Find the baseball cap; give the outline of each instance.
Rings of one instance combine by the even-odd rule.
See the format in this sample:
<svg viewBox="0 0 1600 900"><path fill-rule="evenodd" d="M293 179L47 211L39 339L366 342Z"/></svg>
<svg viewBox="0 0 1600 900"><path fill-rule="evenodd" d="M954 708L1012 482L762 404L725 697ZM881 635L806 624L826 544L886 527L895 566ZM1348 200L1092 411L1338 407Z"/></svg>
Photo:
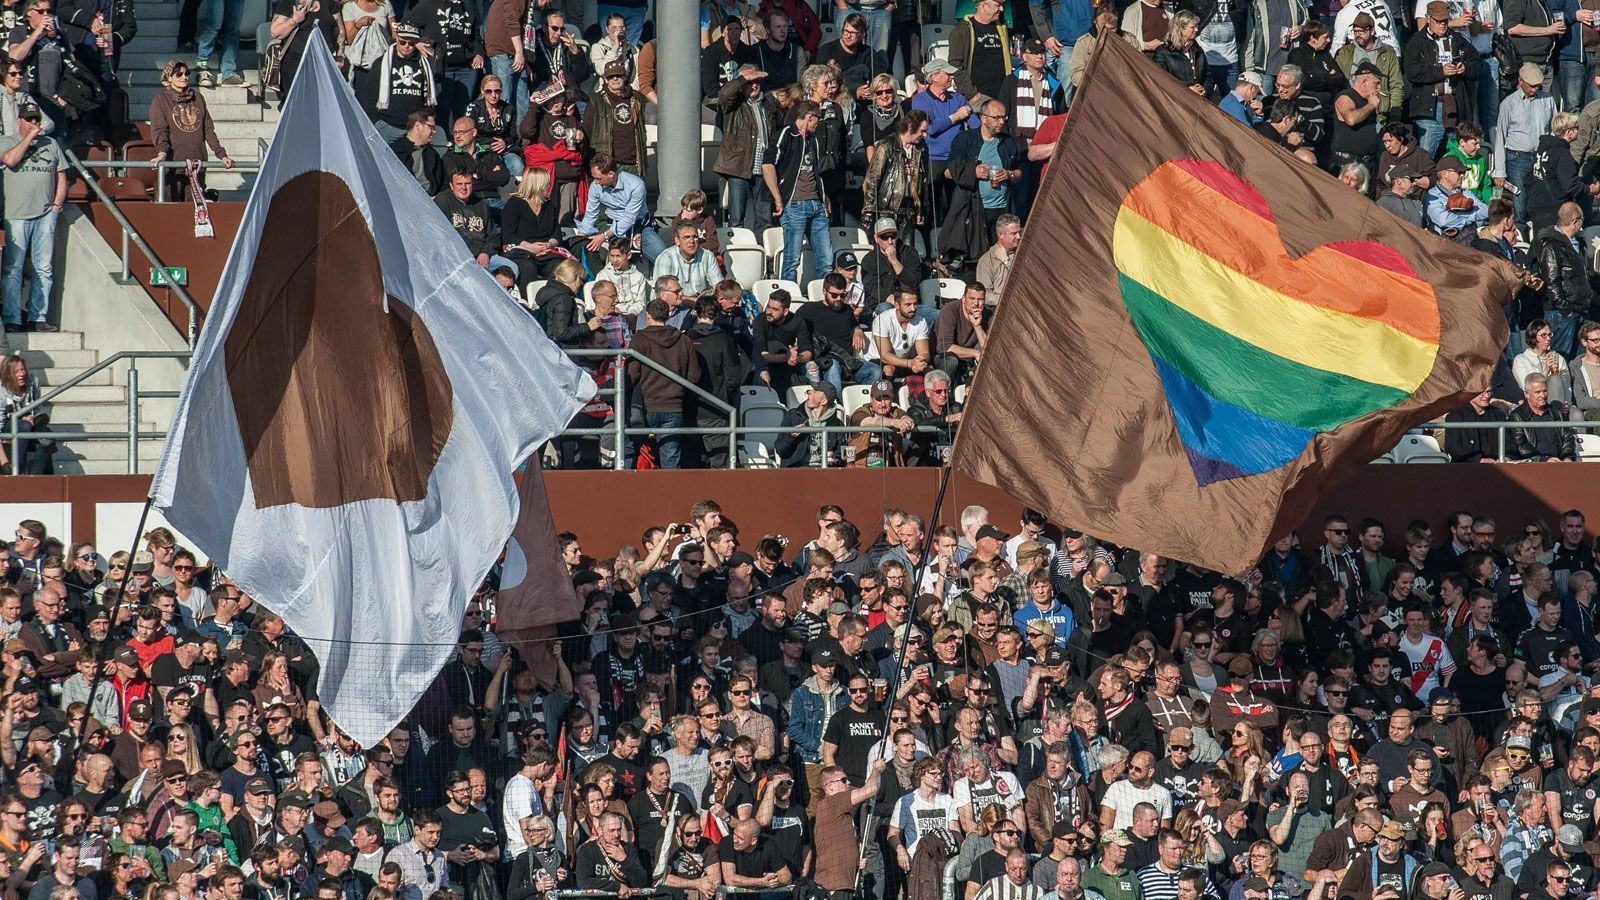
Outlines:
<svg viewBox="0 0 1600 900"><path fill-rule="evenodd" d="M228 649L222 655L222 661L224 665L230 665L239 662L249 662L249 657L240 649Z"/></svg>
<svg viewBox="0 0 1600 900"><path fill-rule="evenodd" d="M1584 841L1582 830L1575 824L1565 824L1557 831L1556 839L1562 848L1574 853L1582 853Z"/></svg>
<svg viewBox="0 0 1600 900"><path fill-rule="evenodd" d="M13 691L20 694L25 693L31 693L39 690L39 686L33 678L24 675L17 678L13 683Z"/></svg>
<svg viewBox="0 0 1600 900"><path fill-rule="evenodd" d="M244 788L244 793L254 795L269 795L273 793L272 787L265 778L259 777L249 779Z"/></svg>
<svg viewBox="0 0 1600 900"><path fill-rule="evenodd" d="M926 63L922 68L923 75L931 77L934 74L942 73L951 74L956 74L959 70L946 60L936 58Z"/></svg>
<svg viewBox="0 0 1600 900"><path fill-rule="evenodd" d="M1248 658L1241 656L1236 656L1227 664L1227 670L1230 675L1247 677L1251 675L1253 671L1253 666Z"/></svg>
<svg viewBox="0 0 1600 900"><path fill-rule="evenodd" d="M1066 664L1068 658L1065 651L1060 646L1052 645L1046 649L1042 661L1043 666L1056 667Z"/></svg>
<svg viewBox="0 0 1600 900"><path fill-rule="evenodd" d="M1446 156L1436 164L1436 172L1449 171L1466 172L1464 164L1458 157L1452 156Z"/></svg>
<svg viewBox="0 0 1600 900"><path fill-rule="evenodd" d="M130 704L128 711L129 718L137 721L146 722L153 721L154 713L151 703L141 700Z"/></svg>
<svg viewBox="0 0 1600 900"><path fill-rule="evenodd" d="M1368 60L1359 64L1352 74L1352 78L1363 75L1371 75L1377 77L1382 78L1382 72L1372 61Z"/></svg>
<svg viewBox="0 0 1600 900"><path fill-rule="evenodd" d="M812 382L809 386L811 390L815 390L823 394L825 398L830 405L838 403L838 393L836 388L832 383L824 381Z"/></svg>
<svg viewBox="0 0 1600 900"><path fill-rule="evenodd" d="M727 566L730 568L742 565L754 565L754 559L752 555L744 551L736 551L727 558Z"/></svg>
<svg viewBox="0 0 1600 900"><path fill-rule="evenodd" d="M805 630L797 627L788 627L782 633L779 639L783 642L798 643L803 643L808 639Z"/></svg>
<svg viewBox="0 0 1600 900"><path fill-rule="evenodd" d="M978 529L975 536L979 539L988 538L1003 542L1009 540L1009 535L1005 532L992 524L986 524Z"/></svg>
<svg viewBox="0 0 1600 900"><path fill-rule="evenodd" d="M291 790L282 794L279 799L279 807L290 806L310 810L317 806L311 797L301 790Z"/></svg>
<svg viewBox="0 0 1600 900"><path fill-rule="evenodd" d="M1036 38L1031 39L1024 43L1022 50L1023 53L1045 53L1047 49L1043 41Z"/></svg>
<svg viewBox="0 0 1600 900"><path fill-rule="evenodd" d="M138 654L133 648L125 646L117 651L114 657L115 662L131 666L139 666L139 661Z"/></svg>
<svg viewBox="0 0 1600 900"><path fill-rule="evenodd" d="M198 868L197 863L188 859L180 858L167 865L166 870L168 883L175 883L184 875L194 871Z"/></svg>
<svg viewBox="0 0 1600 900"><path fill-rule="evenodd" d="M1263 88L1263 79L1261 73L1256 71L1245 71L1239 77L1240 80L1253 85L1259 88Z"/></svg>
<svg viewBox="0 0 1600 900"><path fill-rule="evenodd" d="M1544 73L1539 65L1532 63L1523 63L1519 69L1518 74L1519 79L1531 85L1542 85L1544 82Z"/></svg>
<svg viewBox="0 0 1600 900"><path fill-rule="evenodd" d="M1454 694L1446 687L1441 686L1431 690L1428 696L1428 701L1430 706L1437 703L1444 702L1448 703L1454 700ZM1453 157L1447 157L1447 159L1453 159Z"/></svg>
<svg viewBox="0 0 1600 900"><path fill-rule="evenodd" d="M887 380L879 380L872 385L870 395L872 399L893 399L895 396L895 390L893 384Z"/></svg>
<svg viewBox="0 0 1600 900"><path fill-rule="evenodd" d="M833 666L838 665L839 660L833 650L825 647L814 652L811 657L811 661L813 665L822 666Z"/></svg>
<svg viewBox="0 0 1600 900"><path fill-rule="evenodd" d="M1077 831L1070 819L1060 818L1054 825L1052 829L1052 837L1056 839L1074 837L1077 835Z"/></svg>
<svg viewBox="0 0 1600 900"><path fill-rule="evenodd" d="M834 267L837 269L844 269L849 270L858 269L860 265L857 255L851 250L842 250L835 254L834 259Z"/></svg>
<svg viewBox="0 0 1600 900"><path fill-rule="evenodd" d="M616 76L625 76L628 74L627 65L618 60L614 60L606 64L603 73L605 77Z"/></svg>
<svg viewBox="0 0 1600 900"><path fill-rule="evenodd" d="M1218 816L1219 821L1224 821L1239 812L1245 809L1244 804L1237 800L1233 799L1230 799L1220 802Z"/></svg>
<svg viewBox="0 0 1600 900"><path fill-rule="evenodd" d="M1531 741L1527 736L1521 735L1514 735L1507 740L1506 747L1509 750L1518 750L1531 751L1532 747Z"/></svg>
<svg viewBox="0 0 1600 900"><path fill-rule="evenodd" d="M352 857L356 855L355 849L349 840L341 836L335 836L325 841L319 849L320 853L338 852Z"/></svg>
<svg viewBox="0 0 1600 900"><path fill-rule="evenodd" d="M416 25L409 22L401 21L395 23L394 28L395 34L397 38L410 40L414 41L419 39L421 35L420 29Z"/></svg>
<svg viewBox="0 0 1600 900"><path fill-rule="evenodd" d="M134 573L151 571L153 567L153 556L147 551L140 550L134 555L130 571Z"/></svg>
<svg viewBox="0 0 1600 900"><path fill-rule="evenodd" d="M52 741L55 737L55 733L45 726L40 725L32 728L28 733L26 739L29 741Z"/></svg>
<svg viewBox="0 0 1600 900"><path fill-rule="evenodd" d="M1132 841L1128 836L1125 830L1121 829L1111 829L1102 834L1100 840L1101 844L1113 843L1125 847L1132 846Z"/></svg>
<svg viewBox="0 0 1600 900"><path fill-rule="evenodd" d="M203 640L200 635L192 631L182 630L174 637L174 646L178 647L193 646L201 644Z"/></svg>
<svg viewBox="0 0 1600 900"><path fill-rule="evenodd" d="M880 217L875 221L873 231L874 235L879 235L889 233L897 233L899 229L897 220L891 217Z"/></svg>
<svg viewBox="0 0 1600 900"><path fill-rule="evenodd" d="M1404 840L1406 837L1406 827L1397 819L1389 819L1378 833L1378 836L1394 840Z"/></svg>
<svg viewBox="0 0 1600 900"><path fill-rule="evenodd" d="M1048 551L1040 542L1029 540L1021 543L1018 547L1015 553L1015 558L1019 560L1048 555Z"/></svg>
<svg viewBox="0 0 1600 900"><path fill-rule="evenodd" d="M1424 879L1441 875L1450 875L1450 868L1443 863L1435 861L1424 865L1418 872L1418 879Z"/></svg>

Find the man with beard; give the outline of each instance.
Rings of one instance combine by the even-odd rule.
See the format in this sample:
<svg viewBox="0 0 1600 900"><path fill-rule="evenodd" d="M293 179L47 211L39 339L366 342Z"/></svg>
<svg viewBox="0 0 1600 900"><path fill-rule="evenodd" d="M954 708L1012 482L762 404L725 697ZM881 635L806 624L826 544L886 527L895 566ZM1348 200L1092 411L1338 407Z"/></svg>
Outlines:
<svg viewBox="0 0 1600 900"><path fill-rule="evenodd" d="M1131 694L1128 673L1121 666L1109 666L1101 671L1099 683L1099 691L1108 728L1108 736L1128 750L1131 754L1143 751L1153 754L1159 751L1160 745L1154 722L1148 707Z"/></svg>
<svg viewBox="0 0 1600 900"><path fill-rule="evenodd" d="M1207 767L1203 764L1193 760L1194 742L1193 729L1186 725L1173 727L1167 734L1167 755L1155 764L1154 779L1171 792L1174 806L1186 806L1196 798L1198 784Z"/></svg>
<svg viewBox="0 0 1600 900"><path fill-rule="evenodd" d="M577 888L620 893L623 888L638 890L649 886L649 873L634 848L624 841L625 819L616 813L606 813L601 816L598 834L582 845L575 856L574 868Z"/></svg>
<svg viewBox="0 0 1600 900"><path fill-rule="evenodd" d="M1367 665L1367 674L1353 690L1350 698L1351 712L1374 729L1380 726L1397 710L1421 710L1424 706L1409 688L1392 678L1393 660L1388 649L1378 648L1371 652ZM1394 772L1389 778L1397 776L1400 767L1398 759L1392 760Z"/></svg>
<svg viewBox="0 0 1600 900"><path fill-rule="evenodd" d="M694 804L683 794L671 789L671 769L667 760L654 756L647 764L645 789L636 794L628 802L629 813L635 829L635 843L644 859L655 860L658 856L661 841L666 838L671 823L681 818L694 818Z"/></svg>
<svg viewBox="0 0 1600 900"><path fill-rule="evenodd" d="M704 828L699 818L690 816L678 820L674 846L668 858L666 872L661 885L666 888L681 891L696 891L701 898L710 898L716 893L721 881L721 868L719 864L717 847L704 839Z"/></svg>

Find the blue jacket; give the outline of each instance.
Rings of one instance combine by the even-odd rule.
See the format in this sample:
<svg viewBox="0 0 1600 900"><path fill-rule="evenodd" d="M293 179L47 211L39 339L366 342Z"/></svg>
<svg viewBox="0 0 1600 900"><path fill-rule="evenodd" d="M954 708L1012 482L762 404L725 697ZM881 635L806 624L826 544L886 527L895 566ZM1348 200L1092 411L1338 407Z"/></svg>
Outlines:
<svg viewBox="0 0 1600 900"><path fill-rule="evenodd" d="M1080 38L1091 32L1095 10L1094 0L1029 0L1030 10L1032 14L1035 34L1050 34L1066 46L1073 47Z"/></svg>
<svg viewBox="0 0 1600 900"><path fill-rule="evenodd" d="M836 680L829 691L823 693L814 675L795 688L790 698L790 711L787 733L803 763L821 763L820 748L824 729L828 718L845 704L843 687Z"/></svg>
<svg viewBox="0 0 1600 900"><path fill-rule="evenodd" d="M1051 609L1044 611L1039 610L1034 602L1030 600L1014 614L1013 621L1014 625L1025 634L1029 624L1037 619L1044 619L1050 622L1055 629L1057 645L1064 645L1076 627L1075 616L1070 606L1063 604L1058 600L1053 600Z"/></svg>
<svg viewBox="0 0 1600 900"><path fill-rule="evenodd" d="M979 116L972 115L958 123L952 123L949 117L962 107L968 104L967 98L952 88L942 102L925 89L912 96L911 107L929 115L929 131L925 140L929 159L941 163L948 159L952 142L961 131L974 126ZM940 165L933 168L936 175L944 167Z"/></svg>
<svg viewBox="0 0 1600 900"><path fill-rule="evenodd" d="M1245 104L1235 91L1231 91L1219 102L1219 108L1223 111L1244 124L1252 126L1257 122L1258 118L1252 109Z"/></svg>
<svg viewBox="0 0 1600 900"><path fill-rule="evenodd" d="M1473 204L1472 210L1463 211L1453 211L1446 208L1452 194L1439 185L1435 185L1427 191L1425 204L1428 223L1434 231L1441 233L1448 229L1469 229L1473 231L1487 223L1487 206L1477 197L1469 192L1458 190L1456 193L1469 198Z"/></svg>

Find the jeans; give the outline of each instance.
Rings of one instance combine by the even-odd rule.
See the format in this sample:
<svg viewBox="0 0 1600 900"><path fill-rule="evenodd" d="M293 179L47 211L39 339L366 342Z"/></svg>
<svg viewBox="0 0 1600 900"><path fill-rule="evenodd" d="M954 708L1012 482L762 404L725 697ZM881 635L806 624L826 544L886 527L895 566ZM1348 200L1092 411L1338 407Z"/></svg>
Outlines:
<svg viewBox="0 0 1600 900"><path fill-rule="evenodd" d="M842 29L845 18L852 13L859 12L867 21L866 45L875 50L886 53L889 47L889 42L893 11L887 8L867 9L858 9L848 6L843 8L835 8L835 19Z"/></svg>
<svg viewBox="0 0 1600 900"><path fill-rule="evenodd" d="M1580 314L1556 311L1547 307L1543 316L1550 326L1552 331L1551 349L1564 357L1573 357L1579 349L1577 343L1577 329L1584 319Z"/></svg>
<svg viewBox="0 0 1600 900"><path fill-rule="evenodd" d="M8 440L3 446L8 458L14 449L18 451L14 469L21 475L44 475L53 473L52 455L55 444L52 440L23 438L15 444ZM21 417L15 417L16 430L24 434L36 431L50 431L48 417L36 415L33 423ZM3 474L10 474L13 468L8 464L3 470ZM8 424L5 419L0 419L0 428Z"/></svg>
<svg viewBox="0 0 1600 900"><path fill-rule="evenodd" d="M1063 45L1060 53L1055 59L1053 64L1063 91L1063 103L1069 106L1075 89L1070 80L1070 70L1074 47L1069 45Z"/></svg>
<svg viewBox="0 0 1600 900"><path fill-rule="evenodd" d="M511 178L511 184L515 187L526 167L523 156L516 152L502 153L502 159Z"/></svg>
<svg viewBox="0 0 1600 900"><path fill-rule="evenodd" d="M526 68L521 72L512 72L513 57L508 54L495 54L488 59L488 70L501 79L504 92L502 100L511 105L514 113L513 123L520 123L526 114L530 101L530 88Z"/></svg>
<svg viewBox="0 0 1600 900"><path fill-rule="evenodd" d="M1557 65L1556 92L1557 105L1560 110L1577 113L1588 100L1593 98L1595 91L1593 84L1594 62L1586 60L1560 60Z"/></svg>
<svg viewBox="0 0 1600 900"><path fill-rule="evenodd" d="M1499 88L1500 80L1500 72L1498 62L1491 54L1480 54L1482 68L1478 83L1478 121L1488 136L1493 134L1498 118L1498 108L1501 97Z"/></svg>
<svg viewBox="0 0 1600 900"><path fill-rule="evenodd" d="M5 322L14 324L23 322L22 289L25 262L31 262L33 270L26 312L26 321L37 323L45 321L49 310L49 303L53 290L53 259L58 212L48 211L42 215L27 219L6 219L5 226L7 239L0 260L0 283L3 287L3 317Z"/></svg>
<svg viewBox="0 0 1600 900"><path fill-rule="evenodd" d="M655 260L658 256L672 245L663 239L659 230L652 221L648 221L639 229L640 235L640 252L645 266L652 268Z"/></svg>
<svg viewBox="0 0 1600 900"><path fill-rule="evenodd" d="M1523 190L1526 177L1531 170L1535 154L1530 151L1519 151L1507 149L1505 156L1505 180L1517 188L1517 193L1513 196L1514 210L1514 218L1519 225L1525 223L1525 194Z"/></svg>
<svg viewBox="0 0 1600 900"><path fill-rule="evenodd" d="M1236 61L1228 64L1208 64L1204 78L1205 83L1208 93L1211 97L1222 97L1232 91L1234 87L1240 72L1240 64Z"/></svg>
<svg viewBox="0 0 1600 900"><path fill-rule="evenodd" d="M784 244L782 272L781 278L795 282L802 254L802 240L808 233L813 253L814 279L823 279L832 269L832 250L828 219L819 200L800 200L785 204L779 221L782 228Z"/></svg>
<svg viewBox="0 0 1600 900"><path fill-rule="evenodd" d="M473 96L481 72L465 66L447 69L436 81L439 114L436 120L440 125L437 134L444 134L448 139L449 126L457 118L463 115Z"/></svg>
<svg viewBox="0 0 1600 900"><path fill-rule="evenodd" d="M244 0L205 0L201 8L196 69L204 69L217 46L220 33L222 54L221 63L221 76L225 78L238 73L237 59L240 42L238 31L243 12Z"/></svg>
<svg viewBox="0 0 1600 900"><path fill-rule="evenodd" d="M681 449L683 437L674 435L662 435L657 437L657 445L659 453L658 464L661 469L677 469L681 467ZM682 427L684 420L683 412L663 413L645 412L645 424L651 428L675 428ZM640 444L637 439L629 438L628 443L628 453L629 465L636 467Z"/></svg>
<svg viewBox="0 0 1600 900"><path fill-rule="evenodd" d="M759 236L770 220L770 204L766 207L767 215L762 218L760 198L769 196L757 177L743 178L721 176L727 187L728 204L727 213L728 226L749 228Z"/></svg>
<svg viewBox="0 0 1600 900"><path fill-rule="evenodd" d="M617 6L605 3L600 3L597 10L599 21L603 30L611 14L615 13L621 15L625 21L626 37L629 43L638 46L642 43L642 33L646 18L646 9L642 7L627 7Z"/></svg>
<svg viewBox="0 0 1600 900"><path fill-rule="evenodd" d="M1414 123L1418 133L1418 145L1430 158L1435 156L1440 145L1444 138L1446 130L1443 123L1443 103L1436 101L1432 118L1417 118Z"/></svg>

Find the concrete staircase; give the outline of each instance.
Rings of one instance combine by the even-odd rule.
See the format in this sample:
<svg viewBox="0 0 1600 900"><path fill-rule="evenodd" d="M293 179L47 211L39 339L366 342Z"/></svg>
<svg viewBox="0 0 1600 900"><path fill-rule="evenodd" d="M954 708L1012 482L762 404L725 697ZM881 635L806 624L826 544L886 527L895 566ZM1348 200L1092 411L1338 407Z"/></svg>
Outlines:
<svg viewBox="0 0 1600 900"><path fill-rule="evenodd" d="M128 394L125 365L114 365L93 374L52 401L51 420L52 430L67 432L89 432L125 429L128 416ZM98 364L103 357L99 350L87 349L83 332L64 331L56 333L14 333L4 336L11 352L18 352L27 362L30 372L38 376L43 393L66 382ZM127 446L124 440L58 440L58 448L53 457L57 474L127 474ZM140 441L139 470L151 472L162 451L162 440ZM139 431L151 431L161 427L151 420L145 402L141 402Z"/></svg>
<svg viewBox="0 0 1600 900"><path fill-rule="evenodd" d="M246 79L246 85L198 88L204 96L220 141L235 161L256 160L261 156L260 141L271 141L279 114L279 100L262 97L259 87L259 55L248 42L239 49L240 74ZM163 64L180 55L177 50L178 17L181 3L170 0L149 0L138 5L138 36L124 48L119 76L129 95L129 118L136 122L148 122L150 101L161 91L160 74ZM226 200L244 200L255 175L226 172L218 165L208 167L207 184L223 193ZM214 58L212 72L220 65L220 49ZM180 56L193 64L195 54L185 53ZM191 83L198 85L198 71Z"/></svg>

